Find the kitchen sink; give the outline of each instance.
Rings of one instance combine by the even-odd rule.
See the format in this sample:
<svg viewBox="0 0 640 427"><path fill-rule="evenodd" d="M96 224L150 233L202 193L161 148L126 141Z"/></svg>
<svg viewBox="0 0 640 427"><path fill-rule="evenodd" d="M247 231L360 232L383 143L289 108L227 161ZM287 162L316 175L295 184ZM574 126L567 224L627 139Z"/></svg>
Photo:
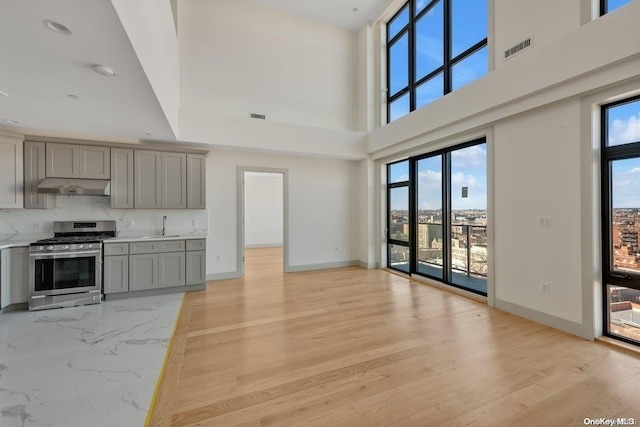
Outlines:
<svg viewBox="0 0 640 427"><path fill-rule="evenodd" d="M176 238L181 236L179 235L163 235L165 236L159 235L151 235L147 236L143 236L139 238L142 239L155 239L172 238Z"/></svg>

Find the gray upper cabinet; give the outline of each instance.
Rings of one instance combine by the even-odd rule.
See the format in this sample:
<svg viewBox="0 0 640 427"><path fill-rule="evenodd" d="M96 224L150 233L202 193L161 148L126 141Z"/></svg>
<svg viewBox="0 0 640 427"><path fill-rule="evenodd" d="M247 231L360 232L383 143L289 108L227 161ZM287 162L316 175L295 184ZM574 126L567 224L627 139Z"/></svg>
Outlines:
<svg viewBox="0 0 640 427"><path fill-rule="evenodd" d="M125 209L134 208L134 150L130 149L112 148L111 153L111 208L123 208Z"/></svg>
<svg viewBox="0 0 640 427"><path fill-rule="evenodd" d="M134 208L162 208L162 152L152 151L134 150Z"/></svg>
<svg viewBox="0 0 640 427"><path fill-rule="evenodd" d="M23 139L0 134L0 209L17 208L23 208L23 183L24 179L23 172Z"/></svg>
<svg viewBox="0 0 640 427"><path fill-rule="evenodd" d="M78 178L80 173L80 167L79 163L80 159L79 149L79 145L50 143L46 143L46 177L71 178Z"/></svg>
<svg viewBox="0 0 640 427"><path fill-rule="evenodd" d="M187 208L192 209L206 209L206 155L187 154Z"/></svg>
<svg viewBox="0 0 640 427"><path fill-rule="evenodd" d="M55 206L54 196L40 193L37 192L37 186L46 176L46 144L42 142L27 142L24 143L24 208L31 209L44 209Z"/></svg>
<svg viewBox="0 0 640 427"><path fill-rule="evenodd" d="M187 155L183 153L173 153L163 152L161 157L162 159L162 208L187 208Z"/></svg>
<svg viewBox="0 0 640 427"><path fill-rule="evenodd" d="M93 146L79 146L79 178L96 179L110 179L111 173L110 162L111 164L110 147Z"/></svg>
<svg viewBox="0 0 640 427"><path fill-rule="evenodd" d="M68 144L46 143L46 177L69 178L104 179L110 179L110 148L99 146L83 146Z"/></svg>

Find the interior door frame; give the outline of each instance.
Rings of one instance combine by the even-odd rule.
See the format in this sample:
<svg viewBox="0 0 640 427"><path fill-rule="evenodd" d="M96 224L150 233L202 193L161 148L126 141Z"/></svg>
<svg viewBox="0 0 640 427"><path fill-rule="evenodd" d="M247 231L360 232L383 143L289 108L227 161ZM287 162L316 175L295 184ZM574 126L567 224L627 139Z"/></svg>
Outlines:
<svg viewBox="0 0 640 427"><path fill-rule="evenodd" d="M289 257L289 190L288 169L267 167L251 166L238 166L237 168L237 272L240 277L243 277L245 273L245 205L244 201L245 197L244 184L245 172L270 173L282 174L283 178L283 268L283 272L290 272Z"/></svg>

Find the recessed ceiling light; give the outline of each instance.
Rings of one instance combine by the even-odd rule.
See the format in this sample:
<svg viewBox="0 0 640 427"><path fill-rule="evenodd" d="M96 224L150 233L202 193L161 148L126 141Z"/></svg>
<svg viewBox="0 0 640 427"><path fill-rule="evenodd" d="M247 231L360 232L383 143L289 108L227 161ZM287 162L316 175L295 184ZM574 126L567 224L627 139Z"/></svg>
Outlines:
<svg viewBox="0 0 640 427"><path fill-rule="evenodd" d="M68 97L69 98L74 100L78 100L81 98L78 96L73 94L69 94Z"/></svg>
<svg viewBox="0 0 640 427"><path fill-rule="evenodd" d="M100 65L94 65L93 70L97 73L104 76L111 77L115 75L115 72L110 68L106 66Z"/></svg>
<svg viewBox="0 0 640 427"><path fill-rule="evenodd" d="M152 136L152 134L148 132L140 132L140 135L145 136Z"/></svg>
<svg viewBox="0 0 640 427"><path fill-rule="evenodd" d="M358 8L356 7L354 7L352 8L353 12L358 12Z"/></svg>
<svg viewBox="0 0 640 427"><path fill-rule="evenodd" d="M18 124L21 123L15 120L7 119L4 121L10 124Z"/></svg>
<svg viewBox="0 0 640 427"><path fill-rule="evenodd" d="M9 96L8 93L4 92L5 91L0 90L0 95L7 97Z"/></svg>
<svg viewBox="0 0 640 427"><path fill-rule="evenodd" d="M44 25L51 30L57 33L65 35L71 35L72 31L67 27L61 24L51 20L46 20L42 22L44 23Z"/></svg>

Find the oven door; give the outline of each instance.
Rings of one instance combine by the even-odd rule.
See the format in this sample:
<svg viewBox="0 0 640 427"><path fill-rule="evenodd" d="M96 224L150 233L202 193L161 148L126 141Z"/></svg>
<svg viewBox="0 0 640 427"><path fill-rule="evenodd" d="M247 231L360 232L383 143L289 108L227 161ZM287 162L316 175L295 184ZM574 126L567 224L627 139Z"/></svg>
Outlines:
<svg viewBox="0 0 640 427"><path fill-rule="evenodd" d="M101 254L99 250L76 253L34 254L30 256L30 296L47 295L59 295L101 290Z"/></svg>

